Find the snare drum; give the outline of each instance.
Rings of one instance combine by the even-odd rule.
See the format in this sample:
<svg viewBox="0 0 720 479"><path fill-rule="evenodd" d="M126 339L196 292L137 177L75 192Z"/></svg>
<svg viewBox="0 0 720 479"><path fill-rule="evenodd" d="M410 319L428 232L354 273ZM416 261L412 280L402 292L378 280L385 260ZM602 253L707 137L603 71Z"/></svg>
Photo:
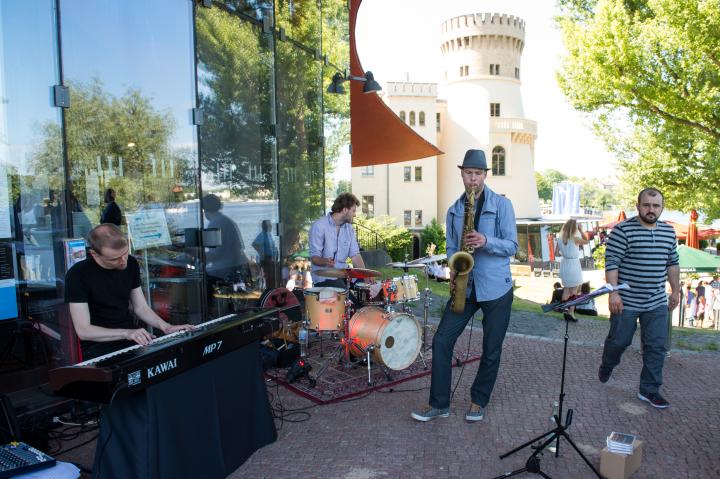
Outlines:
<svg viewBox="0 0 720 479"><path fill-rule="evenodd" d="M421 345L421 329L419 323L411 314L396 312L386 312L380 308L371 306L360 309L352 318L349 323L349 331L350 337L356 339L358 344L365 350L371 345L375 346L372 355L375 361L380 363L393 370L401 370L406 368L415 361L420 351ZM362 357L362 353L355 348L350 348L354 355Z"/></svg>
<svg viewBox="0 0 720 479"><path fill-rule="evenodd" d="M392 278L397 290L397 295L398 301L416 301L420 299L417 284L417 276L413 275L403 275L405 276Z"/></svg>
<svg viewBox="0 0 720 479"><path fill-rule="evenodd" d="M345 303L346 297L346 293L344 289L331 287L315 287L304 290L307 317L309 324L309 329L320 331L337 331L343 329L343 317L346 307Z"/></svg>

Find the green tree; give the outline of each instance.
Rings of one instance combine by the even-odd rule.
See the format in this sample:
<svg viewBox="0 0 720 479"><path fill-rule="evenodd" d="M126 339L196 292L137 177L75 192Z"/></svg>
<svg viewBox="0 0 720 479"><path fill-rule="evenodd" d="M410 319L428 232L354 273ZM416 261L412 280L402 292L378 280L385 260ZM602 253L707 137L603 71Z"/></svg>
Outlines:
<svg viewBox="0 0 720 479"><path fill-rule="evenodd" d="M539 198L550 202L552 199L554 185L568 179L566 175L557 170L551 169L544 171L544 173L536 172L535 175Z"/></svg>
<svg viewBox="0 0 720 479"><path fill-rule="evenodd" d="M560 86L574 107L590 115L597 133L618 156L623 172L624 203L630 201L632 193L645 186L655 186L666 192L666 206L686 211L695 207L712 219L720 217L720 197L700 186L720 184L720 9L716 0L560 0L561 12L558 20L568 52L558 74Z"/></svg>
<svg viewBox="0 0 720 479"><path fill-rule="evenodd" d="M351 184L350 180L339 180L338 183L337 187L335 192L336 196L341 194L342 193L347 192L351 192Z"/></svg>
<svg viewBox="0 0 720 479"><path fill-rule="evenodd" d="M178 201L178 187L194 183L191 166L196 162L193 152L180 148L172 149L171 140L176 126L171 113L156 111L152 104L152 99L136 89L129 89L121 96L114 96L108 92L97 78L88 84L68 81L72 107L67 110L66 129L72 192L94 224L98 220L102 204L87 205L88 188L97 189L114 188L122 204L131 211L150 201L154 202L171 203ZM63 188L61 165L56 159L61 155L61 132L58 123L52 122L42 126L44 138L31 160L33 170L46 173L50 189L60 192Z"/></svg>
<svg viewBox="0 0 720 479"><path fill-rule="evenodd" d="M422 245L423 250L421 251L421 255L427 254L427 248L431 243L436 245L435 254L441 254L446 252L446 238L444 225L443 225L433 218L430 224L426 225L426 226L421 233Z"/></svg>

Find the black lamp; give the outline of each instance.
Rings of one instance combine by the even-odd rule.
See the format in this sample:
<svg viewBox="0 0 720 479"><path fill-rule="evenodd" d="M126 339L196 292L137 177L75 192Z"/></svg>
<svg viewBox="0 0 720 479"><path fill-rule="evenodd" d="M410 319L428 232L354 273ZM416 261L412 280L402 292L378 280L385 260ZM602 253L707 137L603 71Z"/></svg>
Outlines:
<svg viewBox="0 0 720 479"><path fill-rule="evenodd" d="M363 82L363 93L367 93L380 91L382 89L379 83L375 81L373 73L368 70L363 77L359 77L350 75L344 76L341 72L336 72L333 76L331 84L327 87L327 93L345 94L345 91L342 83L348 80L353 80Z"/></svg>

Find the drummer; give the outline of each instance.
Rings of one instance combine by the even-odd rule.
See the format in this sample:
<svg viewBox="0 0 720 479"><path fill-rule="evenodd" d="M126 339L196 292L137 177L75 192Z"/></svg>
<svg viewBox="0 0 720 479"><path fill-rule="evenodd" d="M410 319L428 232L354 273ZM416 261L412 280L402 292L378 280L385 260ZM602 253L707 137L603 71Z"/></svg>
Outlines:
<svg viewBox="0 0 720 479"><path fill-rule="evenodd" d="M358 268L366 268L360 253L359 245L352 225L357 208L360 204L359 200L351 193L346 193L341 194L335 199L330 212L313 223L310 230L309 237L313 285L317 287L346 287L344 280L320 276L316 271L325 268L347 268L348 259L352 261L352 266Z"/></svg>

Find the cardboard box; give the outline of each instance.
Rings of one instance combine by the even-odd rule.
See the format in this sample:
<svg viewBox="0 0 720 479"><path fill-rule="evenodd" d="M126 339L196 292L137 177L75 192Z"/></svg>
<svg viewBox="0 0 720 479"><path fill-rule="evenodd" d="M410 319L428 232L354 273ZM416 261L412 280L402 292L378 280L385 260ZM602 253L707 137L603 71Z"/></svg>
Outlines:
<svg viewBox="0 0 720 479"><path fill-rule="evenodd" d="M642 460L643 441L636 439L634 443L634 452L630 455L618 454L609 452L606 446L601 452L600 465L600 472L606 479L627 479L639 468Z"/></svg>

